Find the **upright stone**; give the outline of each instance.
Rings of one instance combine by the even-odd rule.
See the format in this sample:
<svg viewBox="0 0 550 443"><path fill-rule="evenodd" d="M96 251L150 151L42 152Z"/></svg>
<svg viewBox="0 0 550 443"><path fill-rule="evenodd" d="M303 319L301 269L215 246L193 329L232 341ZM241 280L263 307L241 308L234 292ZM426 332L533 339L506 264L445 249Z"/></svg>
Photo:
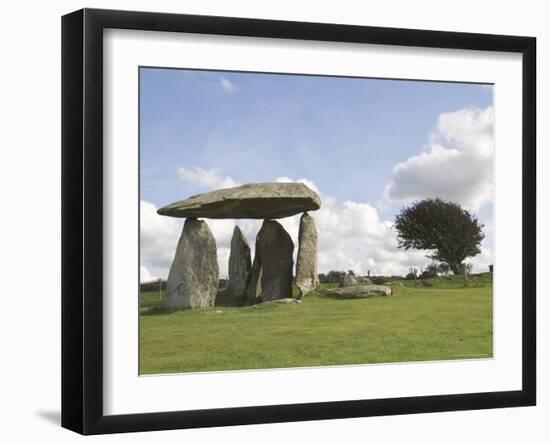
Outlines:
<svg viewBox="0 0 550 443"><path fill-rule="evenodd" d="M256 238L255 255L251 279L249 286L249 301L253 303L260 300L266 301L292 297L292 283L293 255L294 245L290 237L281 224L272 220L265 220Z"/></svg>
<svg viewBox="0 0 550 443"><path fill-rule="evenodd" d="M262 266L260 257L256 249L256 251L252 267L251 277L249 283L247 291L247 299L250 304L253 304L261 300L261 286Z"/></svg>
<svg viewBox="0 0 550 443"><path fill-rule="evenodd" d="M218 287L219 277L216 242L206 222L188 218L185 223L169 273L166 288L166 306L173 308L202 308L214 305Z"/></svg>
<svg viewBox="0 0 550 443"><path fill-rule="evenodd" d="M247 240L242 233L239 227L235 226L231 242L228 272L229 276L229 288L232 294L237 297L246 297L248 285L250 280L252 266L251 261L250 247Z"/></svg>
<svg viewBox="0 0 550 443"><path fill-rule="evenodd" d="M300 297L302 297L316 288L319 284L317 272L317 247L318 235L314 219L308 213L304 213L300 218L299 235L299 246L296 265L296 284L300 292Z"/></svg>

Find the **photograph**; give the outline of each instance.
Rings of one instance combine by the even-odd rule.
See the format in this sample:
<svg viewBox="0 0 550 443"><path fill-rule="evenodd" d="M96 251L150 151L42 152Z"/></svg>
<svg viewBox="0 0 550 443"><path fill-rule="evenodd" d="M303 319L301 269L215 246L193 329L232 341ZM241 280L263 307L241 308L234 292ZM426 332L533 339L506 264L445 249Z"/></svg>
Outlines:
<svg viewBox="0 0 550 443"><path fill-rule="evenodd" d="M229 71L139 66L139 246L139 375L303 368L352 365L415 363L493 358L494 186L494 84L390 78L375 78L268 72Z"/></svg>
<svg viewBox="0 0 550 443"><path fill-rule="evenodd" d="M133 442L268 443L400 442L413 443L550 443L550 384L543 380L550 367L550 321L545 321L550 283L543 271L550 266L550 158L540 140L550 141L550 87L541 88L542 79L550 77L550 25L543 3L532 0L511 4L471 1L449 4L434 0L379 2L218 1L29 1L3 4L1 92L3 158L1 165L3 308L0 442L75 443L89 437L93 443Z"/></svg>

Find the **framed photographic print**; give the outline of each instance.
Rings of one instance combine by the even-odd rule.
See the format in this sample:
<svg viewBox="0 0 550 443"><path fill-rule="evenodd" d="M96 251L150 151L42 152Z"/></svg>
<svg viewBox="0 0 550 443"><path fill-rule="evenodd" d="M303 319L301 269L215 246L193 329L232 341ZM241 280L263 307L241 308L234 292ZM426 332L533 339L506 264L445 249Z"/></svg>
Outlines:
<svg viewBox="0 0 550 443"><path fill-rule="evenodd" d="M535 79L535 38L235 18L84 9L62 17L63 292L62 297L62 426L84 434L93 434L535 405L536 398L535 283L536 236Z"/></svg>

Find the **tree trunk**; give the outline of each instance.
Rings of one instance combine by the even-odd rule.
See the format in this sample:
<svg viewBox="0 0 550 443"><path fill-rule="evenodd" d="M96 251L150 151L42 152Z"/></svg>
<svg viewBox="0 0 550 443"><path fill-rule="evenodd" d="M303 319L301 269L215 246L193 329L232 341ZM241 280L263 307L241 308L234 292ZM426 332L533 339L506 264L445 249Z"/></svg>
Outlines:
<svg viewBox="0 0 550 443"><path fill-rule="evenodd" d="M462 274L464 270L464 266L460 263L449 263L449 265L454 274L457 275Z"/></svg>

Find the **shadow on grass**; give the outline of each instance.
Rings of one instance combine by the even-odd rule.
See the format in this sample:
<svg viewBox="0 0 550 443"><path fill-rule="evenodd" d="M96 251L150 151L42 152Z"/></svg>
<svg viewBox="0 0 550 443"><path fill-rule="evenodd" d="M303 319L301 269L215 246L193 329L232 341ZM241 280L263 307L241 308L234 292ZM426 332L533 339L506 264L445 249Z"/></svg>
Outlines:
<svg viewBox="0 0 550 443"><path fill-rule="evenodd" d="M248 306L246 298L242 297L235 297L232 293L227 287L223 289L219 290L217 296L216 295L215 307L241 307Z"/></svg>
<svg viewBox="0 0 550 443"><path fill-rule="evenodd" d="M234 296L229 289L224 288L219 291L216 297L215 306L213 307L244 307L248 306L246 298ZM154 305L147 307L142 307L140 314L146 316L168 315L179 311L175 308L170 308L163 305Z"/></svg>
<svg viewBox="0 0 550 443"><path fill-rule="evenodd" d="M144 309L140 313L140 315L148 316L157 315L166 315L171 314L177 311L177 309L163 306L155 306Z"/></svg>
<svg viewBox="0 0 550 443"><path fill-rule="evenodd" d="M328 291L320 294L321 298L322 297L338 300L359 300L375 298L385 298L386 296L379 295L377 294L373 294L357 296L352 295L340 294L329 292Z"/></svg>

